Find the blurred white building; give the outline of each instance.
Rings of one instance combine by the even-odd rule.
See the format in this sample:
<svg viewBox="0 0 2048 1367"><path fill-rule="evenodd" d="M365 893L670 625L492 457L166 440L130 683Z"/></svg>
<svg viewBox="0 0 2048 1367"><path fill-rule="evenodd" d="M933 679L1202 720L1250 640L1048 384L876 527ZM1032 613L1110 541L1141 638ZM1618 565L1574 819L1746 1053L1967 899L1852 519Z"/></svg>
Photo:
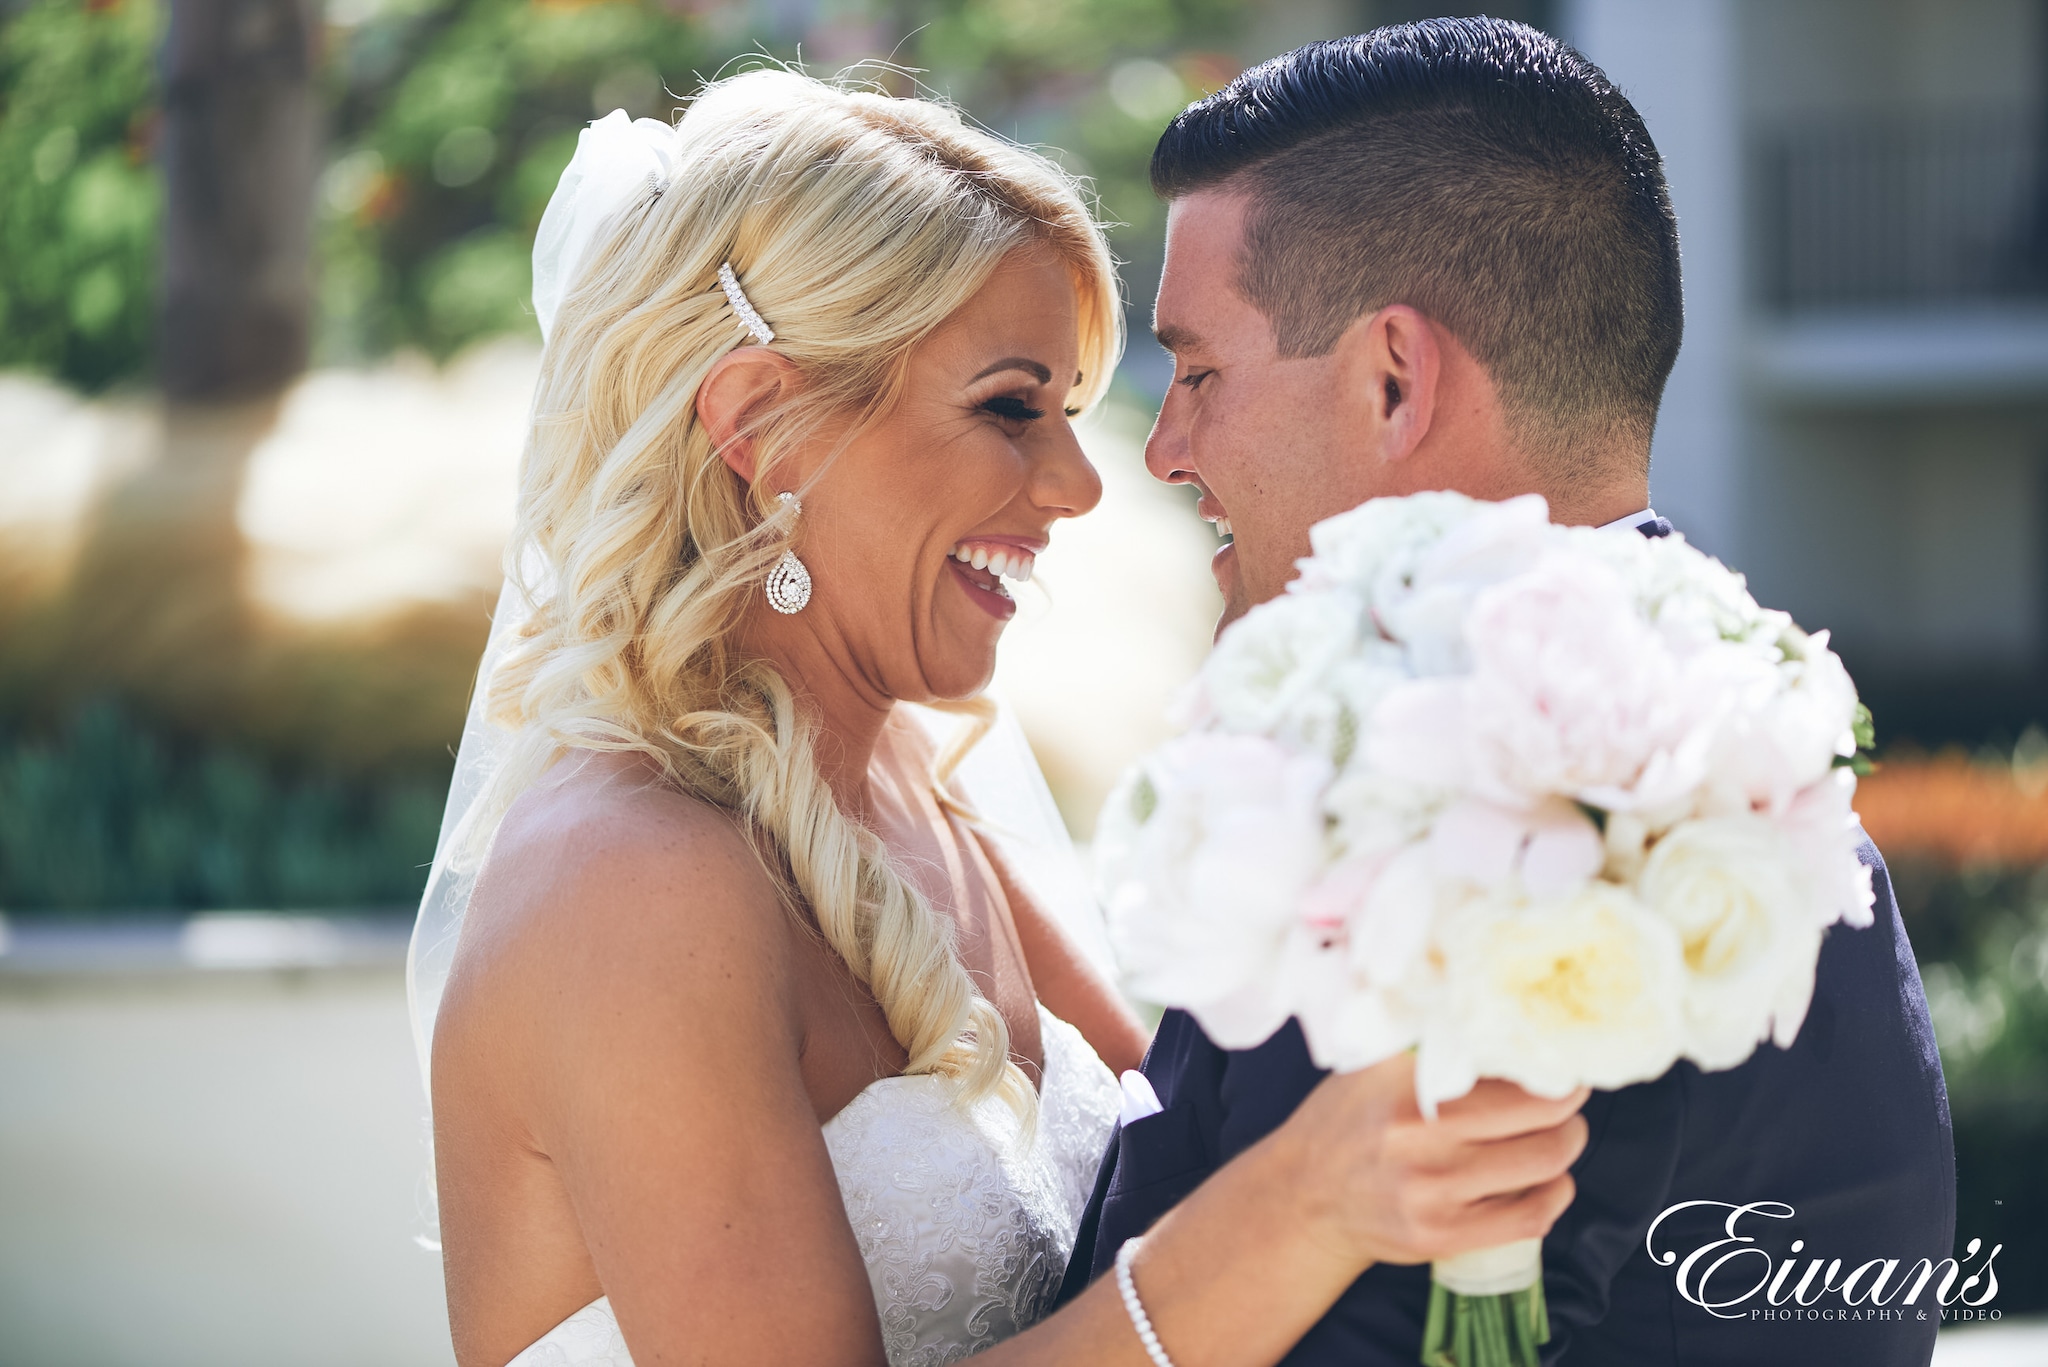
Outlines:
<svg viewBox="0 0 2048 1367"><path fill-rule="evenodd" d="M1600 63L1637 104L1666 159L1684 249L1687 334L1656 436L1653 487L1657 505L1700 544L1748 573L1759 596L1813 627L1829 627L1877 713L1881 734L1937 741L2014 731L2048 712L2048 487L2042 476L2048 445L2048 83L2048 11L2033 0L1566 0L1548 7L1555 30Z"/></svg>

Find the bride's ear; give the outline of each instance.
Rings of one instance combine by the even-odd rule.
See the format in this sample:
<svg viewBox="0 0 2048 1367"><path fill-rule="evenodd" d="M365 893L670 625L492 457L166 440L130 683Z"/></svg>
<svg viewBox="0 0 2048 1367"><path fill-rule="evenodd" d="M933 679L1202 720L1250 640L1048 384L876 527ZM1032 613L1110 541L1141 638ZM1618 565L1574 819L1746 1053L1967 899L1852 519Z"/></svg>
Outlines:
<svg viewBox="0 0 2048 1367"><path fill-rule="evenodd" d="M795 389L795 366L788 358L763 345L736 348L715 362L696 392L695 411L723 462L751 486L756 476L755 423Z"/></svg>
<svg viewBox="0 0 2048 1367"><path fill-rule="evenodd" d="M1435 332L1426 317L1409 305L1397 304L1384 307L1348 330L1338 343L1345 350L1349 385L1364 412L1365 428L1381 460L1390 463L1404 459L1419 446L1430 429L1438 400L1442 358Z"/></svg>

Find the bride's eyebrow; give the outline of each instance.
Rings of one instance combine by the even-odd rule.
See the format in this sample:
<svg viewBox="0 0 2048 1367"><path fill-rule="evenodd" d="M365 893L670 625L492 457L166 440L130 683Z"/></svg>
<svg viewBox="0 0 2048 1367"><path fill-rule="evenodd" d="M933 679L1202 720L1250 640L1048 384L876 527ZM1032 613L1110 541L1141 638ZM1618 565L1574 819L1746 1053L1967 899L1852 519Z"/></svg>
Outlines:
<svg viewBox="0 0 2048 1367"><path fill-rule="evenodd" d="M1007 357L992 364L973 377L973 382L1007 370L1022 371L1035 377L1040 384L1050 383L1051 373L1049 368L1041 363L1022 357Z"/></svg>

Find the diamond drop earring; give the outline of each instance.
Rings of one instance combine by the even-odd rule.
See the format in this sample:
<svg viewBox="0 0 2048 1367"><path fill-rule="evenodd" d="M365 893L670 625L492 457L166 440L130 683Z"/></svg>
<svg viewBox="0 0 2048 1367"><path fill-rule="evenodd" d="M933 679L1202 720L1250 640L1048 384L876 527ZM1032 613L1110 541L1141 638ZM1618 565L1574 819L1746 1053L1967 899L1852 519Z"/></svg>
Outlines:
<svg viewBox="0 0 2048 1367"><path fill-rule="evenodd" d="M786 551L771 570L766 581L765 592L770 606L779 613L790 615L801 611L809 602L812 590L811 578L807 568L791 549ZM783 491L778 498L791 509L793 516L801 516L801 505L795 494Z"/></svg>

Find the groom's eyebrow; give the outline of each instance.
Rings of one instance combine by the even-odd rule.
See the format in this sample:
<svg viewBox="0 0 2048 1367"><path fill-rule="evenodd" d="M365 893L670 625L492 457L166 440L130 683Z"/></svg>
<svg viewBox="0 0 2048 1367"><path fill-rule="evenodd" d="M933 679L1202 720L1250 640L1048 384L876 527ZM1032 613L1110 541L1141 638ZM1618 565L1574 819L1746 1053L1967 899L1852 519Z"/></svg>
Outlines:
<svg viewBox="0 0 2048 1367"><path fill-rule="evenodd" d="M1179 325L1170 324L1154 328L1153 334L1159 345L1170 352L1178 354L1198 349L1201 344L1201 338L1192 331Z"/></svg>
<svg viewBox="0 0 2048 1367"><path fill-rule="evenodd" d="M976 381L1007 370L1018 370L1032 375L1042 384L1050 383L1052 371L1048 367L1036 361L1021 357L1008 357L994 363L972 378Z"/></svg>

